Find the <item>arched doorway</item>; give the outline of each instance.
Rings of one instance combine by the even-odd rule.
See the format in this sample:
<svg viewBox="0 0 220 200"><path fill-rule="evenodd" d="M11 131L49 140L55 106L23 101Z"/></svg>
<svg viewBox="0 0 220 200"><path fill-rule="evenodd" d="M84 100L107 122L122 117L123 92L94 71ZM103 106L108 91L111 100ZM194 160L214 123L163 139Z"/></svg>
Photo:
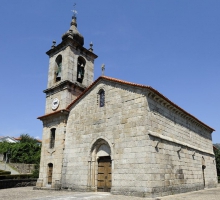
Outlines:
<svg viewBox="0 0 220 200"><path fill-rule="evenodd" d="M48 185L52 185L52 179L53 169L53 165L54 164L50 163L48 165Z"/></svg>
<svg viewBox="0 0 220 200"><path fill-rule="evenodd" d="M110 192L111 191L112 181L112 163L111 150L109 144L103 139L98 139L92 146L90 154L91 161L90 159L89 164L89 173L88 186L94 191L106 192Z"/></svg>

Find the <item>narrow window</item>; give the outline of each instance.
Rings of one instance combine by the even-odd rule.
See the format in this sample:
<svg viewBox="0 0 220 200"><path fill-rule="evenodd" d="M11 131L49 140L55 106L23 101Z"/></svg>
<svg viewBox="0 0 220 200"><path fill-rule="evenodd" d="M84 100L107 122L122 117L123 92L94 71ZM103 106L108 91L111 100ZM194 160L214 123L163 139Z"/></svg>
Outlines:
<svg viewBox="0 0 220 200"><path fill-rule="evenodd" d="M205 188L205 170L206 166L204 157L202 155L202 168L203 180L203 184Z"/></svg>
<svg viewBox="0 0 220 200"><path fill-rule="evenodd" d="M62 57L60 54L56 59L56 63L55 78L56 83L57 82L61 80L62 65Z"/></svg>
<svg viewBox="0 0 220 200"><path fill-rule="evenodd" d="M53 169L53 165L54 164L50 163L48 165L48 184L51 185L52 183L52 179Z"/></svg>
<svg viewBox="0 0 220 200"><path fill-rule="evenodd" d="M77 82L78 82L82 83L84 78L85 68L85 64L86 62L84 58L80 57L78 58L77 67Z"/></svg>
<svg viewBox="0 0 220 200"><path fill-rule="evenodd" d="M53 128L52 127L51 131L50 135L51 133L50 138L50 148L54 148L55 142L55 134L56 130L57 129Z"/></svg>
<svg viewBox="0 0 220 200"><path fill-rule="evenodd" d="M99 92L99 103L100 107L104 107L105 105L105 92L102 88Z"/></svg>

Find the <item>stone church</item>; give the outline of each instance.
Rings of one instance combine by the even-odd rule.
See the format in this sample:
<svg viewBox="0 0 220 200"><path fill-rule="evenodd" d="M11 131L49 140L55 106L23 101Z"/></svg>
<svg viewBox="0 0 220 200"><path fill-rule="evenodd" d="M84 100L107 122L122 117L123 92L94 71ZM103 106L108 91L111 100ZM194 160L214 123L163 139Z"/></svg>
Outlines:
<svg viewBox="0 0 220 200"><path fill-rule="evenodd" d="M94 82L94 61L98 56L94 53L92 43L89 49L84 48L84 39L77 29L77 22L75 14L72 18L70 29L62 37L62 42L57 45L54 41L50 50L45 53L49 56L48 88L43 91L46 95L46 107L44 116L38 117L43 123L42 147L39 178L37 182L36 188L58 188L76 191L104 191L116 194L130 195L146 197L156 197L213 187L217 187L217 180L216 167L212 143L212 133L214 129L204 123L174 103L152 87L125 81L105 76L101 76Z"/></svg>

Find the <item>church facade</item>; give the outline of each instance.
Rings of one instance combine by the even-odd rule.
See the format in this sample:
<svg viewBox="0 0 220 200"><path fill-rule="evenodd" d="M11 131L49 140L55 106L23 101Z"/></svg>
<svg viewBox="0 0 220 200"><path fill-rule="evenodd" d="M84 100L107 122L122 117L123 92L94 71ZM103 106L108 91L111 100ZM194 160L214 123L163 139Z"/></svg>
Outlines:
<svg viewBox="0 0 220 200"><path fill-rule="evenodd" d="M55 188L70 189L76 191L104 191L119 194L147 197L162 196L217 186L217 178L215 160L212 144L212 135L213 129L175 104L152 87L128 82L113 78L101 76L93 83L94 71L94 62L97 56L93 51L92 44L89 49L84 48L84 39L77 29L76 17L73 16L70 29L62 36L62 41L59 45L54 44L47 53L49 57L48 85L45 91L46 97L46 104L45 115L38 118L43 122L43 130L40 172L36 188Z"/></svg>

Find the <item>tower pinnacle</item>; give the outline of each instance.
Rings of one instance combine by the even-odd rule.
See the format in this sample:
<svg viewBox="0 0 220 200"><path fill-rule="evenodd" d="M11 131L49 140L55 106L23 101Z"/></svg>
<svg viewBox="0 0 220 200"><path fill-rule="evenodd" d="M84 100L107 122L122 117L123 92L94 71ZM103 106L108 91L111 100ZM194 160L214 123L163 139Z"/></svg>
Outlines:
<svg viewBox="0 0 220 200"><path fill-rule="evenodd" d="M82 35L81 35L77 29L77 22L76 18L77 20L76 16L77 12L75 9L76 4L72 5L74 6L74 9L70 11L74 12L73 13L72 19L70 25L70 29L62 36L62 40L65 40L66 38L70 38L77 42L81 45L83 46L84 44L84 39Z"/></svg>

